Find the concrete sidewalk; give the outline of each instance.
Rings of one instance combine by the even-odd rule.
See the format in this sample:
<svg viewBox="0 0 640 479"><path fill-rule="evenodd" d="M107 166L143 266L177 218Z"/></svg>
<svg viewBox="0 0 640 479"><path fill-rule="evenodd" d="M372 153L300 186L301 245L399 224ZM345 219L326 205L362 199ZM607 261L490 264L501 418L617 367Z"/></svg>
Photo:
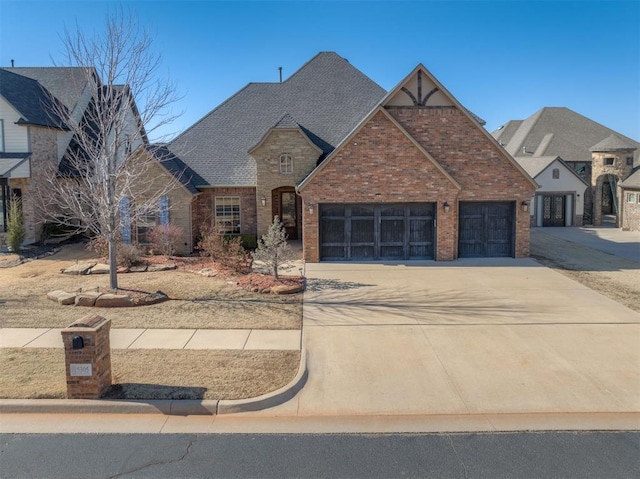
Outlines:
<svg viewBox="0 0 640 479"><path fill-rule="evenodd" d="M605 227L546 227L542 228L531 228L535 230L576 243L578 243L611 254L640 262L640 232L634 231L623 231L619 228Z"/></svg>
<svg viewBox="0 0 640 479"><path fill-rule="evenodd" d="M110 329L110 341L112 349L200 349L265 350L301 350L301 330L284 330L232 329L221 330L207 329ZM0 328L0 348L63 348L61 329L53 328Z"/></svg>

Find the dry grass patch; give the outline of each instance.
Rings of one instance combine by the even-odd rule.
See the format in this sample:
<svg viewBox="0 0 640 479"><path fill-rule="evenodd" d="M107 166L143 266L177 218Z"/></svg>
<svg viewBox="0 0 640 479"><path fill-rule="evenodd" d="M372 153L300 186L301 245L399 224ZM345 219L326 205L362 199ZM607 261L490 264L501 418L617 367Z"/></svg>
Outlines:
<svg viewBox="0 0 640 479"><path fill-rule="evenodd" d="M119 275L119 285L123 289L151 292L161 290L173 300L156 305L133 308L85 308L59 305L47 299L46 294L53 290L74 291L108 291L108 275L73 276L61 274L60 270L79 261L89 260L90 256L82 245L69 245L54 255L9 268L0 268L0 327L39 327L62 328L90 312L99 314L112 321L113 328L281 329L300 329L302 316L302 294L283 296L261 294L244 290L228 278L206 277L187 271L187 267L176 270L152 273L131 273Z"/></svg>
<svg viewBox="0 0 640 479"><path fill-rule="evenodd" d="M287 384L294 378L299 366L300 351L271 351L169 350L113 350L112 357L113 386L106 397L122 399L241 399L255 397L275 390ZM66 398L66 388L63 349L25 349L11 348L0 350L0 397L13 399Z"/></svg>

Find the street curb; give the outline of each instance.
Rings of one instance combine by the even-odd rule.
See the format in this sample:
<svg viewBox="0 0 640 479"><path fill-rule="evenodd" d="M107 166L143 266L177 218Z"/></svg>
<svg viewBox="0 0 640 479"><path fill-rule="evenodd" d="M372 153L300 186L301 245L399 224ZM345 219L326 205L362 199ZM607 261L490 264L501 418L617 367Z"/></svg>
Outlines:
<svg viewBox="0 0 640 479"><path fill-rule="evenodd" d="M217 415L255 411L270 408L281 404L293 398L302 388L305 384L308 376L306 354L306 350L302 348L299 368L297 373L293 380L285 386L275 391L253 398L238 400L222 400L218 401L217 410Z"/></svg>
<svg viewBox="0 0 640 479"><path fill-rule="evenodd" d="M5 414L153 414L176 415L211 415L255 411L277 406L289 400L302 389L307 380L306 350L302 349L298 373L291 382L283 387L272 392L253 398L238 400L116 400L104 399L92 400L78 399L74 400L66 399L0 399L0 415Z"/></svg>

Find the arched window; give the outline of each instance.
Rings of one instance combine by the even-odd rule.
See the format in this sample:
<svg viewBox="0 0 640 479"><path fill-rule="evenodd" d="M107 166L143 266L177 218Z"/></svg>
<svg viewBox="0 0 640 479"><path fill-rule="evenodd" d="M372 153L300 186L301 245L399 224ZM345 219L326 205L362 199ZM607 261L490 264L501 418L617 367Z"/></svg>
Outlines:
<svg viewBox="0 0 640 479"><path fill-rule="evenodd" d="M293 159L291 155L287 154L282 154L280 157L280 161L279 166L281 175L282 174L292 174L293 172Z"/></svg>

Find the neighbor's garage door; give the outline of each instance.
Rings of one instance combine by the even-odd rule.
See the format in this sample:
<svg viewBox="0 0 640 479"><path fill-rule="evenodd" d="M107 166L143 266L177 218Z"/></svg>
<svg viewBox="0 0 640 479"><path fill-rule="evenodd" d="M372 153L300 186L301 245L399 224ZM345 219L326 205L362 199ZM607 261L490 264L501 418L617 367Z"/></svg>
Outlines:
<svg viewBox="0 0 640 479"><path fill-rule="evenodd" d="M387 260L434 259L434 203L408 203L404 204L328 204L320 205L320 243L322 260Z"/></svg>
<svg viewBox="0 0 640 479"><path fill-rule="evenodd" d="M514 237L514 202L461 202L459 209L459 236L458 257L513 257Z"/></svg>

